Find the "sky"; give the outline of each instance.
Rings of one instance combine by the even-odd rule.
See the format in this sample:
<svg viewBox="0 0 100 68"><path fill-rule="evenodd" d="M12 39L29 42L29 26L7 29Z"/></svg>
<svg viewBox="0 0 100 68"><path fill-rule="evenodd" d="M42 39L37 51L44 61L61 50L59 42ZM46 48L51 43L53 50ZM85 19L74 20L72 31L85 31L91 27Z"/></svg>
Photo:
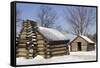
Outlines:
<svg viewBox="0 0 100 68"><path fill-rule="evenodd" d="M31 4L31 3L18 3L16 5L17 10L21 11L21 14L19 16L22 20L30 19L30 20L33 20L33 21L40 22L38 21L37 15L40 9L39 8L41 6L41 4ZM60 25L63 29L69 30L70 29L71 30L71 26L69 24L67 20L65 20L64 15L65 15L64 10L67 7L67 8L70 8L71 6L64 6L64 5L46 5L52 8L56 12L57 16L58 17L57 20L55 21L55 25L58 25L59 26ZM93 27L91 28L91 27L89 27L89 31L90 33L95 33L96 32L96 24L94 24L92 25ZM21 28L20 27L17 27L17 31L19 32ZM96 11L96 8L95 7L92 7L94 9L94 11ZM19 23L22 23L22 22L19 22ZM66 14L68 14L68 12ZM96 15L96 13L94 13ZM96 21L94 23L96 23ZM77 7L77 6L76 6ZM91 7L90 7L91 8Z"/></svg>

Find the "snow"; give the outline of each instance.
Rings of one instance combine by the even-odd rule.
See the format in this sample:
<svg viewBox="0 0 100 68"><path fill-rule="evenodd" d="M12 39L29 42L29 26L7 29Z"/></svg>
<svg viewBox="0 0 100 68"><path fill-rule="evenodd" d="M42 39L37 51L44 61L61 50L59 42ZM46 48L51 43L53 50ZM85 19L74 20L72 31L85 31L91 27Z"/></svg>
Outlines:
<svg viewBox="0 0 100 68"><path fill-rule="evenodd" d="M30 42L25 42L28 44L30 44Z"/></svg>
<svg viewBox="0 0 100 68"><path fill-rule="evenodd" d="M68 40L66 38L62 33L55 29L42 27L38 27L39 29L38 30L49 40L54 40L52 41L59 40Z"/></svg>
<svg viewBox="0 0 100 68"><path fill-rule="evenodd" d="M87 61L95 61L96 59L96 51L90 51L86 52L85 51L81 52L70 52L70 55L58 56L52 57L48 59L46 59L39 55L32 59L18 58L17 59L17 65L24 65L37 64L41 64L54 63L68 62L74 62Z"/></svg>
<svg viewBox="0 0 100 68"><path fill-rule="evenodd" d="M68 33L64 32L62 32L68 40L69 38L70 40L71 41L78 36ZM78 35L90 43L95 43L93 41L86 36L82 35Z"/></svg>
<svg viewBox="0 0 100 68"><path fill-rule="evenodd" d="M37 36L33 36L31 37L35 37Z"/></svg>
<svg viewBox="0 0 100 68"><path fill-rule="evenodd" d="M32 39L32 41L36 41L36 39Z"/></svg>
<svg viewBox="0 0 100 68"><path fill-rule="evenodd" d="M34 46L33 43L32 46Z"/></svg>
<svg viewBox="0 0 100 68"><path fill-rule="evenodd" d="M83 35L80 35L80 37L84 38L86 40L90 43L94 43L92 40L87 37Z"/></svg>
<svg viewBox="0 0 100 68"><path fill-rule="evenodd" d="M89 52L85 51L79 51L77 52L71 52L73 56L74 55L90 55L88 56L92 55L90 56L96 55L96 51L87 51Z"/></svg>
<svg viewBox="0 0 100 68"><path fill-rule="evenodd" d="M54 63L69 62L73 62L88 61L96 61L96 51L80 51L76 52L70 52L70 55L58 56L56 56L46 59L39 55L38 54L35 58L27 59L22 57L18 58L16 58L16 64L19 65L24 65L37 64L41 64ZM72 39L77 36L73 35L66 35L60 32L55 29L42 27L38 27L39 29L38 30L49 40L54 40L52 41L59 40L66 40L71 38ZM79 36L83 38L86 40L91 43L95 43L87 37L82 35ZM33 36L31 37L35 37L37 36ZM34 46L33 44L32 46Z"/></svg>

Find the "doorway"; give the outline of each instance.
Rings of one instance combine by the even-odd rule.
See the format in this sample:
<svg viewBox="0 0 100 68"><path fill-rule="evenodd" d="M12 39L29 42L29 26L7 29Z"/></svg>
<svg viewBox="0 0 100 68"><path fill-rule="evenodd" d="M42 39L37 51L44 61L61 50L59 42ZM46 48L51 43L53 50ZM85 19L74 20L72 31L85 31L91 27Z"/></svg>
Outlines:
<svg viewBox="0 0 100 68"><path fill-rule="evenodd" d="M81 51L82 47L81 49L81 42L78 42L78 51Z"/></svg>

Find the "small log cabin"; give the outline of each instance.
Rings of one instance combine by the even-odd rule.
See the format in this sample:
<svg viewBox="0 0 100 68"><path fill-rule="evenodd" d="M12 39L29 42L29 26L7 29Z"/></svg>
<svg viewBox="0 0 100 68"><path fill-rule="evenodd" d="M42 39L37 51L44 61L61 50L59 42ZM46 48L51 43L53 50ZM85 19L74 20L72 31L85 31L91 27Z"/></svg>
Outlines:
<svg viewBox="0 0 100 68"><path fill-rule="evenodd" d="M37 36L37 45L38 43L37 48L38 48L37 51L38 55L43 55L45 59L46 58L49 58L53 56L69 55L69 49L67 43L70 41L68 40L67 40L63 34L55 29L48 28L42 27L38 27L37 30L36 34Z"/></svg>
<svg viewBox="0 0 100 68"><path fill-rule="evenodd" d="M81 51L90 51L95 50L95 44L92 40L87 37L83 35L79 35L81 36L78 36L71 41L71 45L70 50L74 52Z"/></svg>
<svg viewBox="0 0 100 68"><path fill-rule="evenodd" d="M23 22L23 26L20 32L19 37L18 39L17 37L16 44L16 57L24 57L28 59L29 58L33 58L38 55L41 55L45 58L49 58L54 56L69 55L69 49L67 43L70 41L68 40L67 40L63 34L55 29L48 28L42 27L37 27L37 26L34 21L27 20Z"/></svg>

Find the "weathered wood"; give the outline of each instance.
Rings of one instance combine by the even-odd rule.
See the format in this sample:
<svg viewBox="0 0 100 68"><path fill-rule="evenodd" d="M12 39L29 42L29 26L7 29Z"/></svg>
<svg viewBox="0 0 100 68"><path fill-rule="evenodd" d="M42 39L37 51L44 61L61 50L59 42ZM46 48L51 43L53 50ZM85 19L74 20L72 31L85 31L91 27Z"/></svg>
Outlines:
<svg viewBox="0 0 100 68"><path fill-rule="evenodd" d="M69 41L67 40L61 40L53 41L49 40L40 33L36 27L35 29L32 25L32 22L31 24L28 20L27 23L24 24L23 22L23 27L20 33L16 49L18 50L16 50L17 52L17 56L19 57L23 56L22 57L30 58L34 57L33 58L38 55L41 55L45 57L43 58L50 58L55 55L65 55L69 53L68 51L67 44ZM28 50L23 49L25 48ZM22 50L19 49L22 48Z"/></svg>
<svg viewBox="0 0 100 68"><path fill-rule="evenodd" d="M50 51L54 52L59 51L66 51L66 48L59 48L61 49L58 48L56 49L51 49Z"/></svg>
<svg viewBox="0 0 100 68"><path fill-rule="evenodd" d="M64 53L60 53L52 54L52 56L59 56L68 55L65 51Z"/></svg>
<svg viewBox="0 0 100 68"><path fill-rule="evenodd" d="M60 45L52 45L50 46L51 50L52 48L56 48L67 47L67 45L66 44L62 45L64 44Z"/></svg>
<svg viewBox="0 0 100 68"><path fill-rule="evenodd" d="M80 51L91 51L95 49L94 46L95 48L95 43L91 42L89 42L84 38L80 36L77 36L71 43L71 49L70 50L75 52ZM89 39L89 38L88 37L88 39ZM92 40L91 39L91 41L92 41ZM79 43L80 43L80 44L79 45Z"/></svg>
<svg viewBox="0 0 100 68"><path fill-rule="evenodd" d="M38 44L42 44L46 43L42 40L37 41Z"/></svg>
<svg viewBox="0 0 100 68"><path fill-rule="evenodd" d="M55 41L49 41L48 44L51 45L55 45L66 44L70 41L68 40L59 40Z"/></svg>

